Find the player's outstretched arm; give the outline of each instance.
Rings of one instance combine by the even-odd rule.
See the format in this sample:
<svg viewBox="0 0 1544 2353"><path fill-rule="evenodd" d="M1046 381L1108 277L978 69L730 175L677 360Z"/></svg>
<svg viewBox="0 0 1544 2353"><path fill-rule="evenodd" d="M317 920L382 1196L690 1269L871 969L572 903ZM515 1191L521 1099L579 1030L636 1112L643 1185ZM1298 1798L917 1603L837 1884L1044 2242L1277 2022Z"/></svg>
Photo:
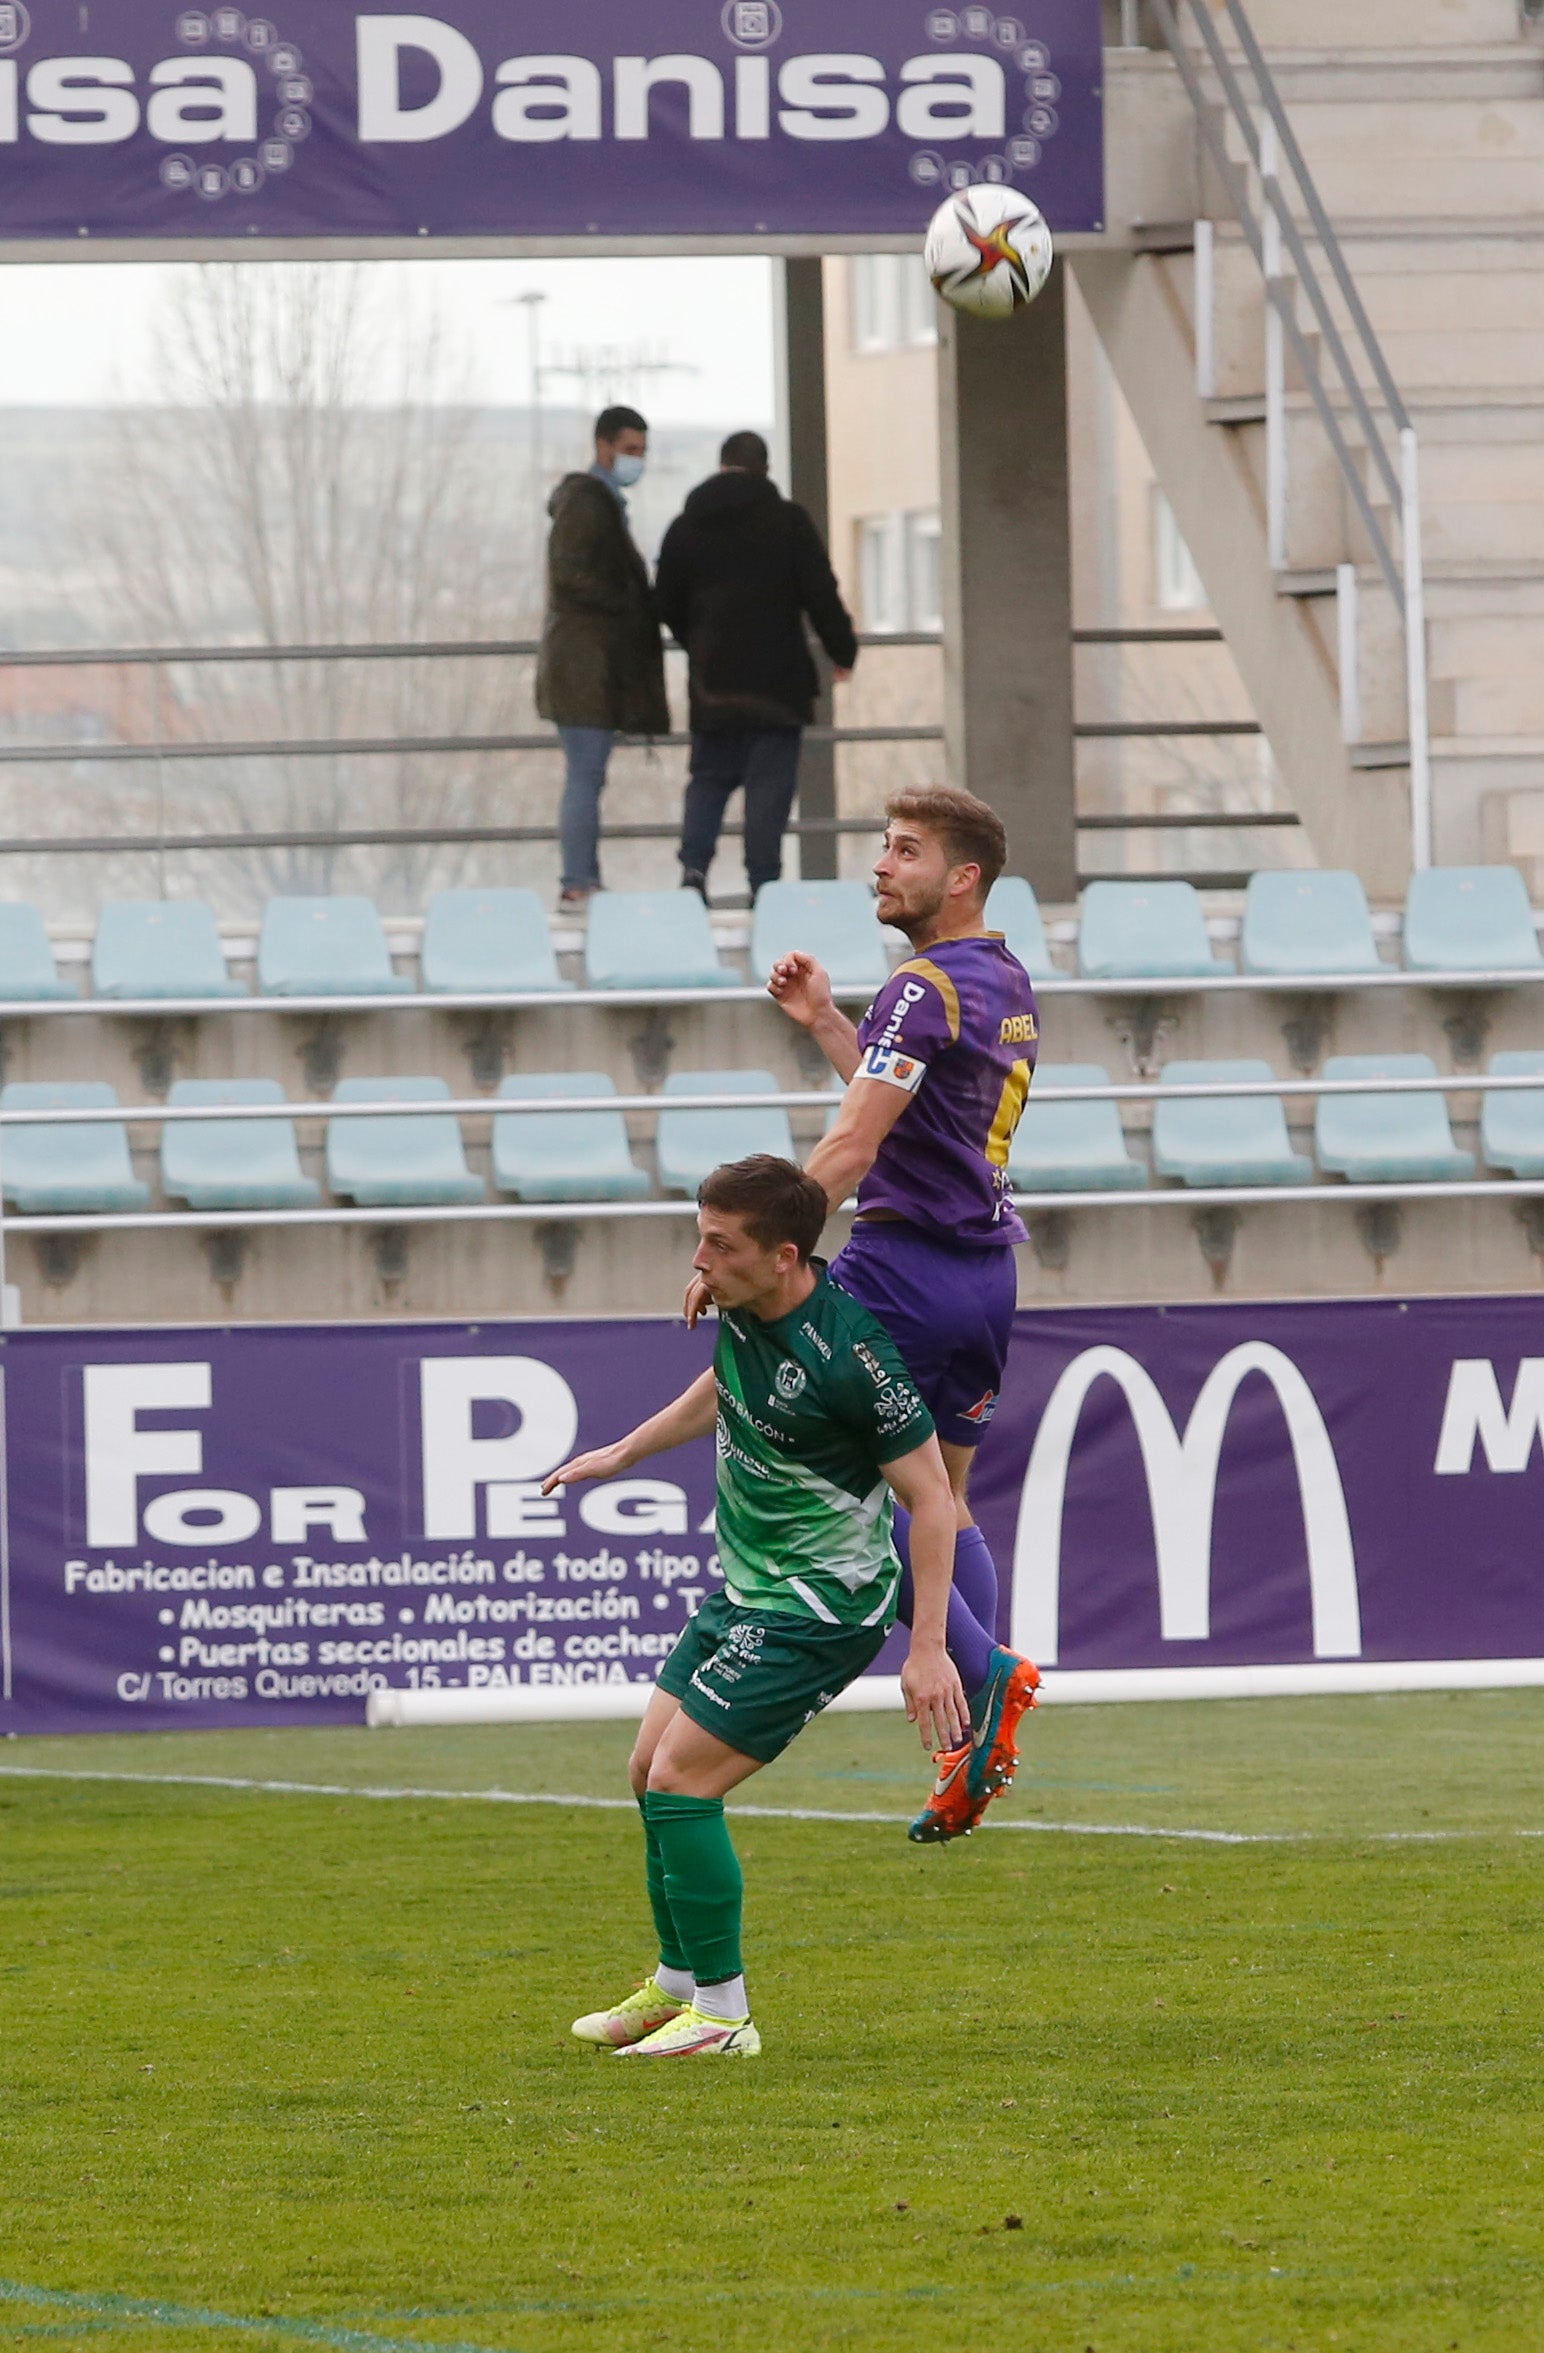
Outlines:
<svg viewBox="0 0 1544 2353"><path fill-rule="evenodd" d="M911 1514L910 1549L914 1602L910 1649L900 1677L909 1720L917 1724L924 1747L929 1750L955 1748L969 1736L969 1710L960 1677L946 1649L946 1625L956 1537L956 1515L952 1491L937 1438L931 1435L922 1446L882 1468L898 1501Z"/></svg>
<svg viewBox="0 0 1544 2353"><path fill-rule="evenodd" d="M712 1432L717 1416L716 1382L710 1368L670 1405L612 1445L577 1456L555 1470L543 1481L542 1494L551 1495L558 1487L617 1476L641 1460Z"/></svg>
<svg viewBox="0 0 1544 2353"><path fill-rule="evenodd" d="M829 976L816 959L802 951L792 951L776 960L768 979L768 992L789 1017L813 1036L838 1076L849 1082L858 1066L860 1050L856 1028L835 1006Z"/></svg>
<svg viewBox="0 0 1544 2353"><path fill-rule="evenodd" d="M835 1211L853 1192L872 1166L881 1145L912 1099L910 1094L885 1081L861 1076L851 1081L831 1131L817 1142L806 1164L808 1172L825 1189L830 1210Z"/></svg>

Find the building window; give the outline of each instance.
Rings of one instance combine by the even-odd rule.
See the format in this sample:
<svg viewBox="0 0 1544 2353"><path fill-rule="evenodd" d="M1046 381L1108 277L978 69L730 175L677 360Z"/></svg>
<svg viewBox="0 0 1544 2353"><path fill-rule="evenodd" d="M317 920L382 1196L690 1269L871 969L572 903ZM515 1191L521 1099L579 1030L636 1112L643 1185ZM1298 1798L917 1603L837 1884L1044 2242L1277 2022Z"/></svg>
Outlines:
<svg viewBox="0 0 1544 2353"><path fill-rule="evenodd" d="M1206 610L1208 606L1207 593L1192 556L1180 532L1174 512L1165 495L1155 485L1152 496L1155 600L1160 609L1173 612Z"/></svg>
<svg viewBox="0 0 1544 2353"><path fill-rule="evenodd" d="M854 349L861 353L878 353L937 341L936 297L919 256L886 254L853 256L849 264L851 340Z"/></svg>
<svg viewBox="0 0 1544 2353"><path fill-rule="evenodd" d="M864 518L859 525L859 573L864 627L871 632L934 631L941 627L940 521L936 510L917 510Z"/></svg>

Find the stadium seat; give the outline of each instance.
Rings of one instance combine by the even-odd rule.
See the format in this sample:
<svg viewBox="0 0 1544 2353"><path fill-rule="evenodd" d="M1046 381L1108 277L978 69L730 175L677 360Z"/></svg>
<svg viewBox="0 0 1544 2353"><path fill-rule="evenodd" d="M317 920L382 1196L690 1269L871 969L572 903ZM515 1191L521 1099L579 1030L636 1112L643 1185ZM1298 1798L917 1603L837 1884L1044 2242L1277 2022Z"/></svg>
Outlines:
<svg viewBox="0 0 1544 2353"><path fill-rule="evenodd" d="M1273 976L1354 974L1381 969L1364 888L1359 876L1350 871L1283 871L1256 872L1248 883L1242 929L1241 966L1245 972Z"/></svg>
<svg viewBox="0 0 1544 2353"><path fill-rule="evenodd" d="M634 1199L649 1193L649 1177L632 1160L625 1122L620 1111L528 1114L508 1113L494 1117L492 1132L492 1165L495 1188L525 1201L589 1201ZM507 1075L499 1089L500 1099L513 1102L616 1095L614 1079L604 1072L556 1072Z"/></svg>
<svg viewBox="0 0 1544 2353"><path fill-rule="evenodd" d="M817 958L837 986L876 988L889 976L890 964L871 891L859 881L792 882L765 883L757 897L752 924L750 967L754 979L765 983L778 956L801 948Z"/></svg>
<svg viewBox="0 0 1544 2353"><path fill-rule="evenodd" d="M203 901L107 901L100 909L92 953L93 993L103 998L218 998L247 995L245 987L229 975L216 921L211 909Z"/></svg>
<svg viewBox="0 0 1544 2353"><path fill-rule="evenodd" d="M1082 893L1078 959L1083 975L1090 978L1149 980L1204 976L1228 972L1232 967L1212 954L1199 894L1191 884L1181 881L1149 883L1096 880Z"/></svg>
<svg viewBox="0 0 1544 2353"><path fill-rule="evenodd" d="M129 1212L147 1206L151 1189L134 1177L125 1123L101 1123L0 1128L0 1175L5 1199L25 1213ZM104 1081L14 1082L0 1089L0 1109L29 1111L106 1109L119 1101L114 1087Z"/></svg>
<svg viewBox="0 0 1544 2353"><path fill-rule="evenodd" d="M1526 888L1517 868L1506 866L1431 868L1412 875L1405 910L1403 945L1405 967L1412 971L1457 972L1534 967L1543 961Z"/></svg>
<svg viewBox="0 0 1544 2353"><path fill-rule="evenodd" d="M411 991L411 980L395 974L379 914L370 899L359 896L280 897L269 900L264 910L258 949L259 989L268 994L303 996L398 994Z"/></svg>
<svg viewBox="0 0 1544 2353"><path fill-rule="evenodd" d="M421 955L421 979L424 990L443 993L506 993L514 995L565 990L573 985L560 977L542 903L533 889L444 890L434 895L427 908Z"/></svg>
<svg viewBox="0 0 1544 2353"><path fill-rule="evenodd" d="M1360 1183L1458 1179L1474 1174L1474 1155L1455 1148L1445 1099L1436 1094L1391 1095L1372 1093L1320 1098L1316 1117L1315 1149L1322 1168ZM1425 1054L1335 1056L1326 1061L1322 1075L1328 1080L1432 1078L1437 1075L1435 1062Z"/></svg>
<svg viewBox="0 0 1544 2353"><path fill-rule="evenodd" d="M1540 1088L1487 1094L1483 1098L1480 1133L1481 1156L1488 1165L1526 1179L1544 1178L1544 1053L1536 1051L1510 1051L1494 1054L1488 1067L1492 1076L1538 1077Z"/></svg>
<svg viewBox="0 0 1544 2353"><path fill-rule="evenodd" d="M743 1109L676 1111L662 1109L658 1120L657 1157L660 1185L667 1192L692 1194L710 1171L722 1163L761 1153L796 1159L787 1112L779 1107L759 1108L750 1103ZM771 1073L759 1070L676 1072L665 1081L664 1096L734 1094L751 1097L782 1091Z"/></svg>
<svg viewBox="0 0 1544 2353"><path fill-rule="evenodd" d="M739 977L719 963L706 905L694 891L597 892L589 901L585 972L590 986L597 989L667 989L735 985Z"/></svg>
<svg viewBox="0 0 1544 2353"><path fill-rule="evenodd" d="M484 1199L483 1181L468 1171L460 1127L454 1114L441 1117L424 1116L330 1121L326 1146L328 1181L334 1193L365 1206L459 1205ZM359 1078L340 1082L333 1095L335 1103L399 1103L450 1100L447 1082L438 1078Z"/></svg>
<svg viewBox="0 0 1544 2353"><path fill-rule="evenodd" d="M301 1172L293 1120L278 1117L272 1120L170 1122L162 1127L161 1164L163 1192L197 1210L309 1208L321 1200L321 1186ZM174 1082L167 1099L170 1105L250 1105L286 1102L280 1083L267 1079Z"/></svg>
<svg viewBox="0 0 1544 2353"><path fill-rule="evenodd" d="M1031 884L1024 877L1004 875L991 887L984 909L987 930L1001 931L1010 950L1033 978L1049 977L1054 971L1040 910Z"/></svg>
<svg viewBox="0 0 1544 2353"><path fill-rule="evenodd" d="M1135 1188L1146 1183L1146 1170L1130 1153L1115 1102L1048 1104L1037 1099L1042 1086L1084 1087L1108 1084L1108 1073L1101 1065L1043 1064L1038 1069L1009 1155L1008 1174L1014 1188L1029 1191L1064 1191Z"/></svg>
<svg viewBox="0 0 1544 2353"><path fill-rule="evenodd" d="M21 1002L56 1001L73 997L77 993L60 978L44 919L38 907L26 902L0 902L0 999Z"/></svg>
<svg viewBox="0 0 1544 2353"><path fill-rule="evenodd" d="M1313 1162L1292 1150L1281 1098L1272 1096L1254 1096L1231 1101L1213 1097L1155 1102L1153 1122L1153 1159L1156 1172L1194 1186L1284 1185L1308 1182L1313 1174ZM1161 1073L1163 1084L1270 1081L1274 1075L1263 1059L1177 1061Z"/></svg>

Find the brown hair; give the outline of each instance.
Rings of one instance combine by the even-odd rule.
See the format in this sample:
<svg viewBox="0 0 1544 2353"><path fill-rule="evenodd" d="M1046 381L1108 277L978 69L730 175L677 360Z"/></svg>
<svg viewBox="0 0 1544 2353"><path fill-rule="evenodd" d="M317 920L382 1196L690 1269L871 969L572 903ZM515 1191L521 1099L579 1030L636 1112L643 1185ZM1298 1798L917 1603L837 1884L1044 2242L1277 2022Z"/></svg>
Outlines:
<svg viewBox="0 0 1544 2353"><path fill-rule="evenodd" d="M940 839L952 864L976 863L980 869L983 898L1002 873L1007 862L1007 842L1003 823L991 805L966 792L948 787L912 787L892 794L886 802L886 821L901 820L925 827Z"/></svg>
<svg viewBox="0 0 1544 2353"><path fill-rule="evenodd" d="M817 1246L829 1213L824 1188L792 1161L760 1153L714 1169L699 1187L697 1205L740 1217L750 1238L768 1250L791 1241L797 1248L801 1264L807 1262Z"/></svg>

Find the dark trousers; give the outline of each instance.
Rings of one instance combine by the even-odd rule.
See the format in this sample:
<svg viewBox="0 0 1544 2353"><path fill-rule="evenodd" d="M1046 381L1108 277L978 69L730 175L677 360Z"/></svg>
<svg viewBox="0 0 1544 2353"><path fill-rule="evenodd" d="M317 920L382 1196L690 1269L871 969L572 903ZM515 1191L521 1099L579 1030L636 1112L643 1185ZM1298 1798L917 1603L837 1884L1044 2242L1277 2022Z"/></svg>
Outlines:
<svg viewBox="0 0 1544 2353"><path fill-rule="evenodd" d="M686 874L706 877L715 852L728 801L737 790L744 790L745 862L752 893L781 876L782 842L797 787L802 731L790 729L694 733L679 858Z"/></svg>

